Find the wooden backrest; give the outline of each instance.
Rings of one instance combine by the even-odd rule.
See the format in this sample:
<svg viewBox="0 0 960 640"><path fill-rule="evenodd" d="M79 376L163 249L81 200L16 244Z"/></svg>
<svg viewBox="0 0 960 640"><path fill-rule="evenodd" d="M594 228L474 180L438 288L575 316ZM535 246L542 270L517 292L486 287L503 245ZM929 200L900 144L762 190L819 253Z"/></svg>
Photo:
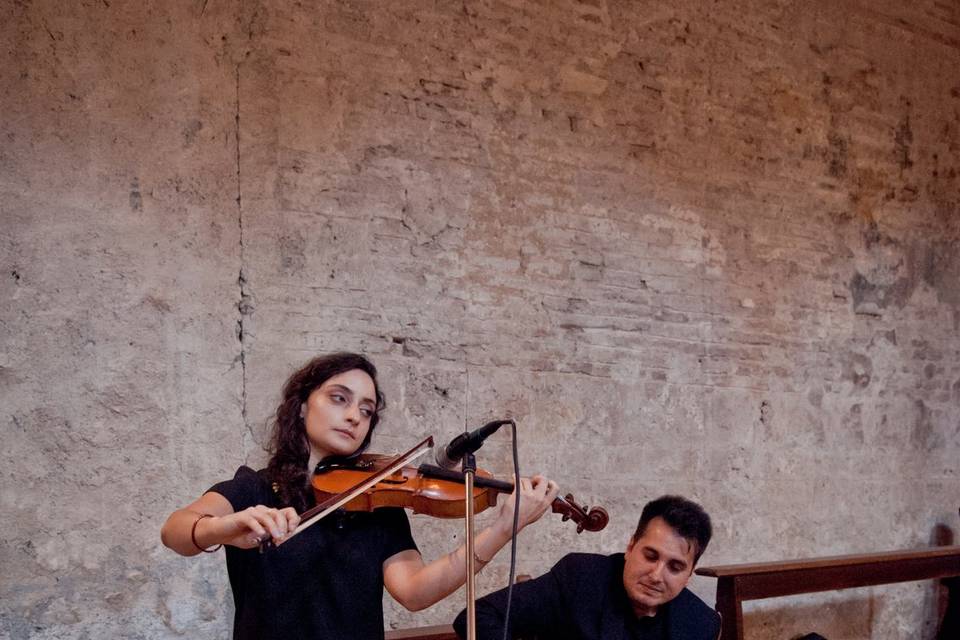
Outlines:
<svg viewBox="0 0 960 640"><path fill-rule="evenodd" d="M839 556L772 562L727 565L697 568L696 574L721 579L734 579L738 585L737 594L740 601L909 581L943 578L960 575L960 545L915 550Z"/></svg>
<svg viewBox="0 0 960 640"><path fill-rule="evenodd" d="M960 573L960 546L943 546L915 550L838 556L797 560L702 567L695 571L699 575L718 578L716 609L722 617L721 640L743 640L742 601L816 592L929 579L952 579L955 583ZM954 629L960 625L960 586L950 590L950 605L938 638L953 640Z"/></svg>

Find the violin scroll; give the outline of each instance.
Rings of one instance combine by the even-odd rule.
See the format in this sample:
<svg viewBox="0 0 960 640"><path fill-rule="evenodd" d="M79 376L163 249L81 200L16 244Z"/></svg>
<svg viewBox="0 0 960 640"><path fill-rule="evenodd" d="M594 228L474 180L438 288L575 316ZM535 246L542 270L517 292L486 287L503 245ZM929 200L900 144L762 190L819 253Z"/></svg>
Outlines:
<svg viewBox="0 0 960 640"><path fill-rule="evenodd" d="M552 513L561 513L563 521L572 520L577 524L577 534L584 530L595 532L604 529L609 520L608 512L601 507L583 507L577 504L573 495L568 493L562 498L556 498L552 505Z"/></svg>

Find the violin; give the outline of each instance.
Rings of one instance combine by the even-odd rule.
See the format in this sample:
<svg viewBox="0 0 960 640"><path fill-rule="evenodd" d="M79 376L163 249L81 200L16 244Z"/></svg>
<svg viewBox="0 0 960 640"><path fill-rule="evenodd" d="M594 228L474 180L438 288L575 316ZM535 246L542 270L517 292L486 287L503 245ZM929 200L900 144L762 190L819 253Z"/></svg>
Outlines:
<svg viewBox="0 0 960 640"><path fill-rule="evenodd" d="M441 518L461 518L465 516L464 473L422 463L419 467L406 466L380 479L376 484L342 506L349 511L369 511L381 507L394 507L409 508L414 512ZM348 466L335 466L313 475L311 482L318 504L343 493L367 477L380 471L393 457L364 453ZM563 521L572 520L577 526L577 532L602 530L610 520L607 513L602 507L586 508L579 505L571 493L563 497L556 497L551 504L551 512L561 514ZM493 478L489 472L478 468L474 481L473 499L475 514L496 505L499 493L511 494L514 489L514 484Z"/></svg>
<svg viewBox="0 0 960 640"><path fill-rule="evenodd" d="M410 462L433 446L433 437L428 437L409 451L394 457L364 454L346 464L332 465L313 475L311 482L318 505L300 514L301 522L295 531L277 544L281 544L339 508L357 511L369 511L382 507L410 508L415 512L443 518L457 518L465 516L466 508L464 474L429 465L409 466ZM577 525L577 532L602 530L610 518L602 507L587 508L579 506L570 493L563 497L556 497L551 506L552 512L561 514L564 521L573 520ZM473 499L476 513L496 504L499 493L513 493L514 484L494 479L487 471L479 470L475 473ZM267 536L261 543L261 550L273 545Z"/></svg>

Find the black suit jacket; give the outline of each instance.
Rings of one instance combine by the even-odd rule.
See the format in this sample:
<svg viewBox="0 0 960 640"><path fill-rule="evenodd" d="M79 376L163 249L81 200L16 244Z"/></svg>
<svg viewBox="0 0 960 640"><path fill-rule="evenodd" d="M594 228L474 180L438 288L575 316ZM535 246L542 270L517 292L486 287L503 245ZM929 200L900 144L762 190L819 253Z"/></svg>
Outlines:
<svg viewBox="0 0 960 640"><path fill-rule="evenodd" d="M536 635L548 640L632 640L627 624L635 617L622 584L624 557L622 553L608 556L576 553L565 556L546 575L514 585L511 609L511 637ZM716 640L720 630L720 616L686 588L677 597L660 607L657 616L663 615L669 640ZM507 588L485 596L477 601L477 640L501 640L507 597ZM463 610L454 622L454 626L461 639L466 635L466 614Z"/></svg>

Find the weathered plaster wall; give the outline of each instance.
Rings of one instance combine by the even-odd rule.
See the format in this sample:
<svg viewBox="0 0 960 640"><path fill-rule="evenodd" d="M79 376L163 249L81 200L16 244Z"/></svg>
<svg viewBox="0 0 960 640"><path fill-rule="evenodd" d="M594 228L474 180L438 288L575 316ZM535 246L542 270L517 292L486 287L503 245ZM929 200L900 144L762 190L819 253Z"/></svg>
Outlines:
<svg viewBox="0 0 960 640"><path fill-rule="evenodd" d="M232 609L221 556L183 559L160 547L157 531L165 516L243 463L262 464L266 422L288 371L315 353L346 348L370 353L383 372L390 406L377 448L394 452L429 432L441 439L495 417L517 417L524 468L546 472L587 503L604 505L613 516L607 531L580 535L549 517L520 536L520 572L539 574L568 550L616 551L624 547L643 502L669 490L698 498L714 515L717 534L704 562L725 563L921 546L938 522L958 531L960 430L960 7L954 2L647 2L622 0L417 2L10 2L0 8L0 264L0 416L3 426L0 636L14 638L227 637ZM912 638L931 632L933 585L912 584L769 602L748 611L749 638L780 638L815 629L831 638ZM446 551L461 538L459 523L414 519L415 534L428 558ZM447 622L462 605L456 597L414 616L386 602L393 627ZM500 433L481 455L483 465L506 472L509 439ZM482 592L503 581L506 553L480 575ZM712 603L713 584L697 578L694 589Z"/></svg>

